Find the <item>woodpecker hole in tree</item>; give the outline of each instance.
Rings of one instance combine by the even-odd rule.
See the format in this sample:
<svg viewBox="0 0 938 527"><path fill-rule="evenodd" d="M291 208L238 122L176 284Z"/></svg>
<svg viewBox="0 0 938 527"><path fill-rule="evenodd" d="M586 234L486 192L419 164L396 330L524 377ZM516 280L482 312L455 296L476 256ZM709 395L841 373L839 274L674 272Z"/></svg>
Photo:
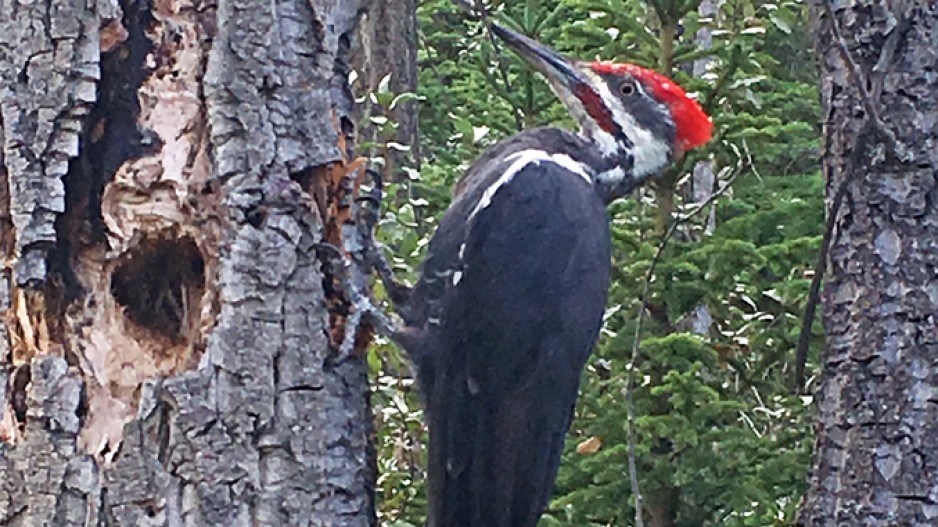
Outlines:
<svg viewBox="0 0 938 527"><path fill-rule="evenodd" d="M128 318L145 329L173 339L183 338L189 333L191 313L198 310L199 302L205 290L205 263L199 249L191 238L183 237L178 239L146 239L130 251L112 275L111 290L116 301L123 307Z"/></svg>

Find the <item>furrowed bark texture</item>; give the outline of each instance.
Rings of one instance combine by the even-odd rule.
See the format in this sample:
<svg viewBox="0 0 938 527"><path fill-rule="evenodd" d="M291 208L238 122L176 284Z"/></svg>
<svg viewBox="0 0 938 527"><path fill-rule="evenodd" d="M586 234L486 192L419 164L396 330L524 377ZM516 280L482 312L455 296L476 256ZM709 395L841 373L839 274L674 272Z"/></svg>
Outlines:
<svg viewBox="0 0 938 527"><path fill-rule="evenodd" d="M65 194L62 179L67 174L69 159L77 154L82 119L95 99L95 80L99 75L98 61L100 41L97 35L100 22L120 15L116 4L107 0L80 2L53 0L49 2L20 2L13 0L1 0L0 5L0 50L0 77L3 89L0 99L0 112L5 130L3 147L10 189L9 211L16 230L15 247L19 257L14 267L16 282L21 285L44 281L46 277L46 253L56 241L54 222L65 207Z"/></svg>
<svg viewBox="0 0 938 527"><path fill-rule="evenodd" d="M810 489L803 504L799 521L804 526L933 526L938 524L938 311L938 73L938 3L925 1L907 2L887 0L833 3L831 8L850 55L869 82L866 86L886 128L894 133L900 147L893 149L881 135L864 126L868 119L850 67L845 61L833 23L819 0L812 6L821 72L825 130L824 168L828 177L829 206L842 185L846 185L845 199L836 223L824 296L827 342L818 401L817 441Z"/></svg>
<svg viewBox="0 0 938 527"><path fill-rule="evenodd" d="M336 244L347 209L339 182L352 168L347 143L352 127L346 60L363 0L119 0L0 0L0 249L8 262L0 275L0 474L0 525L245 526L251 525L364 526L374 525L367 376L362 357L335 357L329 337L341 331L342 303L333 298L314 245L325 239Z"/></svg>

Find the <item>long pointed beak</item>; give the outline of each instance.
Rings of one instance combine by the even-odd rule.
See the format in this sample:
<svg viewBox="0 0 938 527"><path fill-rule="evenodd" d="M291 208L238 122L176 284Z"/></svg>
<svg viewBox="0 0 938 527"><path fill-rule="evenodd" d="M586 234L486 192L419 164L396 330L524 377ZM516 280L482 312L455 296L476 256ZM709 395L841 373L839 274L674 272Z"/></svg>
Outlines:
<svg viewBox="0 0 938 527"><path fill-rule="evenodd" d="M587 79L575 66L573 62L555 51L523 35L493 23L490 28L493 32L521 56L530 63L556 87L562 87L574 93L576 86L588 83Z"/></svg>

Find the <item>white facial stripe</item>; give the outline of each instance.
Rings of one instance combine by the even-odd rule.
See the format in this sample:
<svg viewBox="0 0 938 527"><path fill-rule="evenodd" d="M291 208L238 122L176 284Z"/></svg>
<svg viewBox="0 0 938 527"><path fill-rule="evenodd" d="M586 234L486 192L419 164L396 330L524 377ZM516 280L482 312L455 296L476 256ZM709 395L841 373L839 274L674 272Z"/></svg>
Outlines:
<svg viewBox="0 0 938 527"><path fill-rule="evenodd" d="M509 183L514 177L526 167L531 164L538 165L542 162L550 162L558 165L582 178L591 185L594 183L587 167L565 154L553 154L540 150L531 149L514 153L507 157L506 161L514 161L504 173L491 185L484 191L481 198L469 217L470 222L478 212L488 207L497 191Z"/></svg>
<svg viewBox="0 0 938 527"><path fill-rule="evenodd" d="M592 185L593 181L590 176L589 169L583 164L576 161L568 155L564 154L551 154L549 161L553 162L584 179L588 184Z"/></svg>
<svg viewBox="0 0 938 527"><path fill-rule="evenodd" d="M647 93L642 83L637 81L633 83L635 84L634 85L639 92L642 95L647 97Z"/></svg>
<svg viewBox="0 0 938 527"><path fill-rule="evenodd" d="M618 97L614 96L603 79L591 71L587 70L583 72L591 79L594 88L599 94L602 100L607 102L611 105L610 109L616 122L622 127L622 132L634 143L632 152L634 159L633 171L635 177L641 178L659 170L669 162L670 148L666 143L655 138L651 132L639 125L632 115L626 112ZM640 83L636 83L639 90L645 93ZM600 148L605 148L601 143Z"/></svg>
<svg viewBox="0 0 938 527"><path fill-rule="evenodd" d="M588 138L599 146L602 153L607 156L613 153L617 150L617 143L613 135L598 127L595 120L589 115L578 98L566 88L563 84L551 82L551 88L564 104L573 118L575 122L581 126L581 135Z"/></svg>

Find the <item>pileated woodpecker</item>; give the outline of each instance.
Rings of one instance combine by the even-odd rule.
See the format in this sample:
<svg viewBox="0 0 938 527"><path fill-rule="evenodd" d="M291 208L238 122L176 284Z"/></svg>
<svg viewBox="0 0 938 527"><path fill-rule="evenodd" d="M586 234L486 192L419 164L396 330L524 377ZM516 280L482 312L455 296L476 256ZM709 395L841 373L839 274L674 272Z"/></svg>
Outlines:
<svg viewBox="0 0 938 527"><path fill-rule="evenodd" d="M428 527L534 527L547 504L558 469L564 439L576 401L580 376L600 330L609 281L611 243L605 205L665 169L673 160L710 139L713 127L707 115L678 85L662 75L631 64L573 61L526 37L492 23L491 29L547 79L581 128L579 134L556 128L529 129L494 145L474 163L457 185L454 199L431 240L419 282L411 289L398 284L373 244L371 255L403 323L390 321L358 291L356 305L383 332L404 347L413 360L426 402L429 422Z"/></svg>

